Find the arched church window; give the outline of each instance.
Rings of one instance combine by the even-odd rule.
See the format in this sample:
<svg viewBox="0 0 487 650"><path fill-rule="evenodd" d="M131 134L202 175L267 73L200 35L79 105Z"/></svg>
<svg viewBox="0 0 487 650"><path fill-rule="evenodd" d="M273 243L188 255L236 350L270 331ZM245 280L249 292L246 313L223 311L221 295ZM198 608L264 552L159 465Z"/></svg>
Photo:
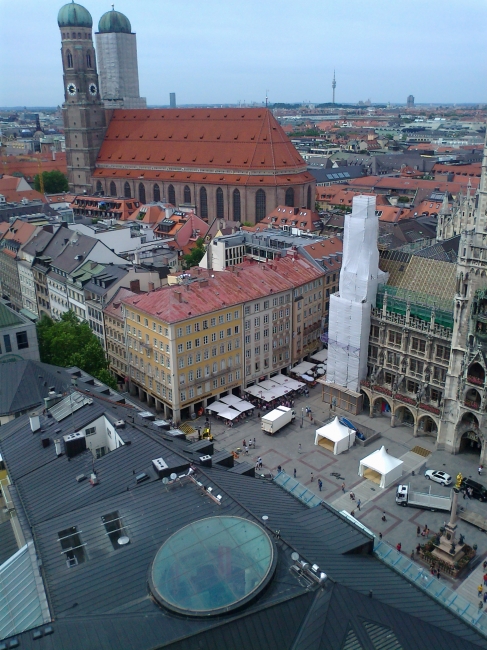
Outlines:
<svg viewBox="0 0 487 650"><path fill-rule="evenodd" d="M174 186L171 183L168 187L168 200L172 205L176 206L176 199Z"/></svg>
<svg viewBox="0 0 487 650"><path fill-rule="evenodd" d="M139 189L138 187L139 193L139 199L140 203L145 204L146 202L146 196L145 187L143 183L139 183Z"/></svg>
<svg viewBox="0 0 487 650"><path fill-rule="evenodd" d="M285 196L285 206L292 207L294 207L294 189L289 187L286 191Z"/></svg>
<svg viewBox="0 0 487 650"><path fill-rule="evenodd" d="M67 67L69 68L73 68L73 58L71 52L68 50L66 55L67 59Z"/></svg>
<svg viewBox="0 0 487 650"><path fill-rule="evenodd" d="M110 194L112 197L116 197L117 196L116 185L114 181L113 180L110 184Z"/></svg>
<svg viewBox="0 0 487 650"><path fill-rule="evenodd" d="M255 213L256 222L261 221L266 215L266 195L264 189L260 189L256 191L255 200L255 207L256 215Z"/></svg>
<svg viewBox="0 0 487 650"><path fill-rule="evenodd" d="M207 191L205 187L201 187L200 190L200 214L201 218L208 218L208 210Z"/></svg>
<svg viewBox="0 0 487 650"><path fill-rule="evenodd" d="M190 204L191 202L191 191L189 187L189 186L186 185L184 188L184 203Z"/></svg>
<svg viewBox="0 0 487 650"><path fill-rule="evenodd" d="M97 181L96 186L96 190L98 193L102 193L103 191L103 186L101 182L99 181Z"/></svg>
<svg viewBox="0 0 487 650"><path fill-rule="evenodd" d="M72 34L72 38L75 39L76 37L76 33L73 32Z"/></svg>
<svg viewBox="0 0 487 650"><path fill-rule="evenodd" d="M237 188L233 192L233 217L234 221L240 221L241 217L241 201L240 192Z"/></svg>
<svg viewBox="0 0 487 650"><path fill-rule="evenodd" d="M124 197L127 198L131 198L131 190L130 186L128 182L125 182L124 187Z"/></svg>
<svg viewBox="0 0 487 650"><path fill-rule="evenodd" d="M86 57L87 67L90 68L92 67L91 57L91 53L89 51L86 55Z"/></svg>
<svg viewBox="0 0 487 650"><path fill-rule="evenodd" d="M78 33L78 39L81 39L81 33Z"/></svg>
<svg viewBox="0 0 487 650"><path fill-rule="evenodd" d="M307 195L307 209L312 209L312 199L311 186L308 186Z"/></svg>
<svg viewBox="0 0 487 650"><path fill-rule="evenodd" d="M161 198L159 185L157 184L155 184L153 188L153 198L154 202L160 202Z"/></svg>
<svg viewBox="0 0 487 650"><path fill-rule="evenodd" d="M223 192L222 188L218 187L216 191L216 206L217 218L224 218L224 199Z"/></svg>

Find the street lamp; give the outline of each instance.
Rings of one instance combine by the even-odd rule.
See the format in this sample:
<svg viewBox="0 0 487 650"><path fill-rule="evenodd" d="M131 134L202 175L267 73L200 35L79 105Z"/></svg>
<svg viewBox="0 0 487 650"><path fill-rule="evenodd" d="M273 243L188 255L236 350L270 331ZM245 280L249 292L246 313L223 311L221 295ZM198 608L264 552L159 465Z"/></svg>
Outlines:
<svg viewBox="0 0 487 650"><path fill-rule="evenodd" d="M302 410L302 414L300 428L303 428L304 412L304 408L300 409Z"/></svg>

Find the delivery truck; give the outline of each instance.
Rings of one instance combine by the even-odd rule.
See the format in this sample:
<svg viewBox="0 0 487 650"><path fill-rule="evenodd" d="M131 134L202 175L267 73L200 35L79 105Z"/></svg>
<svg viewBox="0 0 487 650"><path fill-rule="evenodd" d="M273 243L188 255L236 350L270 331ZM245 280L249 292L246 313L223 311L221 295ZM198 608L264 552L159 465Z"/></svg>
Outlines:
<svg viewBox="0 0 487 650"><path fill-rule="evenodd" d="M288 423L294 420L295 416L295 412L292 408L281 406L277 407L277 408L262 416L261 423L261 427L264 432L269 435L273 435Z"/></svg>
<svg viewBox="0 0 487 650"><path fill-rule="evenodd" d="M396 502L397 504L405 507L410 506L432 511L451 511L452 503L452 499L451 490L449 496L434 495L429 492L415 492L411 490L409 485L399 485L396 492Z"/></svg>

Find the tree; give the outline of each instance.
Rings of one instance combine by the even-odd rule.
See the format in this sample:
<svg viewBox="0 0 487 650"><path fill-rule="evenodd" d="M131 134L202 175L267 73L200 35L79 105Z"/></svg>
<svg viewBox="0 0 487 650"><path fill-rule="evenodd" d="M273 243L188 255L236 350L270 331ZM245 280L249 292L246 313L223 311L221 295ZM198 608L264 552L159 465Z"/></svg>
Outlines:
<svg viewBox="0 0 487 650"><path fill-rule="evenodd" d="M191 249L189 253L183 256L183 260L182 264L185 269L188 269L199 264L205 253L204 239L200 237L196 241L195 247Z"/></svg>
<svg viewBox="0 0 487 650"><path fill-rule="evenodd" d="M47 172L42 172L42 177L44 185L44 193L53 194L68 191L68 181L66 176L59 170L54 170ZM34 177L34 184L35 190L40 191L41 189L39 174Z"/></svg>
<svg viewBox="0 0 487 650"><path fill-rule="evenodd" d="M61 316L60 321L54 321L44 314L37 324L37 331L41 361L50 364L65 367L76 366L113 388L117 387L115 379L108 370L108 363L101 344L86 322L80 322L73 311L69 311Z"/></svg>

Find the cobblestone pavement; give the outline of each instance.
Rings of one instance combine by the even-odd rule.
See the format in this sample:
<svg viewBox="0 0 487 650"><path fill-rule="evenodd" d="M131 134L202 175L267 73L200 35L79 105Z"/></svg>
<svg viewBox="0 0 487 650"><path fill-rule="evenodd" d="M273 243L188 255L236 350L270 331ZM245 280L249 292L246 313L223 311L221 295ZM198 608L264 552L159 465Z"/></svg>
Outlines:
<svg viewBox="0 0 487 650"><path fill-rule="evenodd" d="M264 472L276 473L278 465L291 476L296 469L296 479L340 510L355 511L355 517L376 534L382 533L384 539L394 546L399 542L408 556L422 538L416 535L417 526L427 525L431 531L436 531L450 518L448 513L425 511L420 509L399 507L395 502L395 486L384 489L358 476L359 460L384 445L393 456L403 459L408 470L415 469L415 475L405 474L404 480L415 490L426 491L431 487L432 494L448 495L450 489L424 479L424 468L442 469L454 477L460 470L464 476L477 477L478 455L466 453L457 455L435 450L435 438L427 436L414 438L412 428L401 426L391 427L389 418L380 416L372 419L362 414L351 419L381 433L381 438L364 448L357 445L339 456L314 444L315 430L330 417L329 406L323 403L321 397L321 385L311 388L309 398L300 397L295 400L296 420L273 436L264 435L256 414L230 428L212 415L210 419L217 448L232 450L242 446L243 440L256 439L256 449L250 448L248 456L244 454L239 458L255 465L258 456L262 458ZM487 538L485 533L463 521L458 521L458 533L464 534L467 544L478 544L477 556L470 573L487 557ZM460 499L459 504L487 517L487 504L476 500L466 501ZM417 445L430 451L431 455L425 458L409 451ZM465 580L463 591L473 590L473 603L477 598L476 585ZM362 500L360 512L349 495L351 489ZM192 426L202 425L205 417L190 422ZM313 421L304 413L307 406L311 408ZM318 479L322 480L322 493L318 487ZM382 521L382 512L386 512L386 522ZM454 588L462 583L450 581ZM345 481L345 495L340 489ZM146 403L140 403L143 408L147 408ZM487 475L482 481L487 485ZM336 415L345 414L338 410ZM475 584L476 574L472 579ZM339 479L333 473L339 474Z"/></svg>

